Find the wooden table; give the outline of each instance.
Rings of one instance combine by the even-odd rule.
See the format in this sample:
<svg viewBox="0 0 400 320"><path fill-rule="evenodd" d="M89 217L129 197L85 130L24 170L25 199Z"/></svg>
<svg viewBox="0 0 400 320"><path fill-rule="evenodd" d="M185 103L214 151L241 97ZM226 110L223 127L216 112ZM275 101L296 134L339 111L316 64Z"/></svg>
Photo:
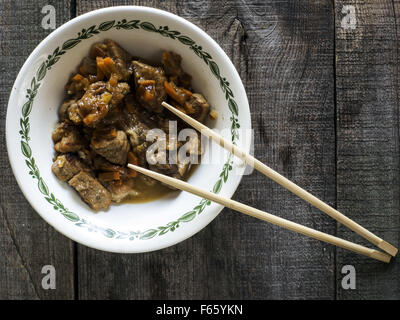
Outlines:
<svg viewBox="0 0 400 320"><path fill-rule="evenodd" d="M231 58L243 80L249 100L255 137L255 156L392 244L399 246L400 216L399 208L400 190L399 170L400 0L364 0L330 1L326 0L204 1L111 1L67 0L55 1L1 0L0 5L0 63L2 74L0 80L1 151L0 204L0 299L341 299L400 299L400 259L387 265L267 224L226 209L206 228L193 237L175 246L153 253L125 255L102 252L74 243L57 232L39 217L23 197L12 173L6 152L4 128L9 93L19 70L27 57L40 41L52 31L42 29L42 7L49 3L55 7L57 26L80 14L102 7L123 4L147 5L164 9L177 14L198 25L215 39ZM257 173L243 178L234 199L325 232L367 245L362 239L281 187ZM41 285L43 266L51 264L57 269L56 290L44 290ZM341 285L344 265L354 265L356 272L356 290L344 290ZM344 5L354 5L356 20L355 29L348 27L347 12L341 13Z"/></svg>

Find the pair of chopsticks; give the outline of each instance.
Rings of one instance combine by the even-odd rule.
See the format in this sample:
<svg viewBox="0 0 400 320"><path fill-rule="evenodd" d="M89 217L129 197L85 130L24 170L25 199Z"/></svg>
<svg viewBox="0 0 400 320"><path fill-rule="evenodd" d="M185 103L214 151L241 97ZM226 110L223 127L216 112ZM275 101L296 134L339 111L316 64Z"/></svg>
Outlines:
<svg viewBox="0 0 400 320"><path fill-rule="evenodd" d="M359 245L351 242L290 221L230 199L221 196L189 184L186 182L130 164L127 166L139 172L171 186L207 199L237 211L271 223L279 226L305 235L315 239L329 243L372 258L381 261L388 263L392 257L397 254L398 249L369 231L341 213L303 189L239 148L209 128L163 101L162 105L204 135L217 143L224 148L228 150L241 159L246 163L292 192L314 206L366 239L370 242L386 252L386 253Z"/></svg>

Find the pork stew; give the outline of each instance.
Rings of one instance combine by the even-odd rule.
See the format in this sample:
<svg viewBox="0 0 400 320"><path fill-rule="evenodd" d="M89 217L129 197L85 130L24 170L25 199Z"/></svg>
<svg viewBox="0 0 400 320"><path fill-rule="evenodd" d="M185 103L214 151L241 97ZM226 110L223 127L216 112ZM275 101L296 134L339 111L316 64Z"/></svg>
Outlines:
<svg viewBox="0 0 400 320"><path fill-rule="evenodd" d="M162 107L161 102L167 101L183 112L202 122L210 115L210 107L205 98L199 93L195 93L191 87L191 77L181 67L182 57L175 53L167 51L163 53L160 65L151 65L141 59L134 57L111 39L93 45L88 56L84 57L79 66L77 72L72 75L66 85L66 98L59 108L59 122L52 134L55 153L52 170L56 177L76 190L82 199L95 211L107 209L111 203L119 203L127 201L146 201L162 196L170 189L156 181L126 167L127 163L136 164L179 179L186 179L193 165L191 162L161 163L155 161L149 162L147 156L148 149L155 141L148 138L149 130L159 128L166 132L165 139L167 152L174 148L177 152L183 143L170 144L169 120L177 121L178 129L186 128L186 124ZM153 157L160 157L162 152L158 151ZM215 110L211 117L215 118ZM199 135L197 141L200 146Z"/></svg>

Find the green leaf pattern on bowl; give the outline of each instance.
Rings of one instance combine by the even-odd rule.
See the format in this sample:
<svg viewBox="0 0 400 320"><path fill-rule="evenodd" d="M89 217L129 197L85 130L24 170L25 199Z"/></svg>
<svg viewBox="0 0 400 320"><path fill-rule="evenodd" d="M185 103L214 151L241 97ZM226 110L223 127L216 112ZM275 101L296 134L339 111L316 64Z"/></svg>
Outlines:
<svg viewBox="0 0 400 320"><path fill-rule="evenodd" d="M93 25L86 29L82 29L76 38L66 40L61 46L56 48L50 56L41 64L31 82L30 88L26 90L26 96L27 100L22 107L22 116L20 120L21 152L26 159L25 162L29 170L29 174L32 178L37 180L37 185L40 192L44 195L44 199L57 211L70 221L79 227L85 228L90 232L99 232L108 238L133 240L137 239L144 240L151 239L157 236L161 236L169 232L173 232L179 227L181 223L187 223L203 212L205 208L211 204L209 200L203 199L191 210L185 213L175 221L171 221L164 226L160 226L156 228L143 231L132 231L126 232L103 228L93 224L80 217L79 215L67 209L55 196L49 189L47 185L40 175L40 171L35 162L29 142L30 140L30 129L29 116L32 110L33 102L43 79L54 64L58 62L61 56L84 40L102 32L109 30L113 28L127 30L140 29L150 32L158 33L162 36L177 40L184 45L188 46L192 51L208 65L213 75L218 79L221 88L225 95L231 115L231 138L234 145L239 137L238 107L234 99L233 93L226 78L221 76L219 67L210 54L206 52L189 37L178 32L180 31L170 30L168 26L161 26L157 29L154 24L146 21L122 19L116 22L115 20L100 23L99 26ZM230 153L218 179L211 190L215 193L219 193L223 184L227 182L230 170L232 171L233 157Z"/></svg>

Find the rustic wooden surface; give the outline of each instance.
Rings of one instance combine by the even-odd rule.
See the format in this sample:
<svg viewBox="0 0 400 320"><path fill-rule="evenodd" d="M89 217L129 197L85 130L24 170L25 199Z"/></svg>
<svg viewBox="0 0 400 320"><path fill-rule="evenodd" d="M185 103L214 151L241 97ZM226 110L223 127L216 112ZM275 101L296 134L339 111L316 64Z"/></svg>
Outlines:
<svg viewBox="0 0 400 320"><path fill-rule="evenodd" d="M232 59L244 83L249 100L255 137L255 156L289 178L395 245L399 246L400 215L399 210L400 189L399 172L399 71L400 1L362 0L331 1L323 0L248 1L196 0L184 1L95 1L75 0L51 1L1 0L0 5L0 64L3 75L0 80L1 151L0 230L0 299L328 299L400 299L400 263L395 260L389 265L382 264L235 213L226 209L210 225L193 237L173 247L152 253L129 255L105 253L76 244L62 236L44 222L30 207L21 193L10 170L5 146L4 129L8 97L13 82L26 57L50 31L41 29L41 8L46 4L53 4L57 13L57 26L75 16L102 7L125 4L147 5L176 13L201 27L215 39ZM320 230L365 244L359 237L260 174L254 173L243 178L234 198L245 203ZM47 264L55 265L57 272L57 290L41 289L41 267ZM345 290L341 288L342 266L353 264L357 273L357 290ZM342 29L343 5L355 5L357 24L356 29Z"/></svg>
<svg viewBox="0 0 400 320"><path fill-rule="evenodd" d="M356 10L359 23L355 30L345 30L340 27L340 7L353 2L345 0L336 2L336 60L337 174L337 207L351 217L380 234L388 241L398 246L399 242L399 202L400 198L399 163L399 41L400 2L380 1L353 1ZM386 267L367 259L351 256L346 252L338 250L337 261L337 276L341 277L340 266L352 262L357 266L362 266L358 275L358 291L342 290L337 280L339 298L364 298L375 299L381 297L400 298L400 265L399 260ZM338 226L337 235L348 239L357 240L355 236L344 227Z"/></svg>
<svg viewBox="0 0 400 320"><path fill-rule="evenodd" d="M19 299L46 299L59 298L72 299L74 295L74 267L73 254L74 244L43 221L30 206L22 194L11 171L6 149L4 129L8 99L11 88L19 70L30 53L49 32L42 29L41 24L42 15L41 8L49 2L44 0L35 2L25 1L1 0L0 5L0 67L2 75L0 82L1 125L0 162L1 171L0 208L0 298ZM53 264L56 269L65 271L59 273L59 288L53 291L43 290L41 286L42 275L41 270L43 266ZM68 21L70 17L69 1L59 1L53 3L56 9L58 22Z"/></svg>

